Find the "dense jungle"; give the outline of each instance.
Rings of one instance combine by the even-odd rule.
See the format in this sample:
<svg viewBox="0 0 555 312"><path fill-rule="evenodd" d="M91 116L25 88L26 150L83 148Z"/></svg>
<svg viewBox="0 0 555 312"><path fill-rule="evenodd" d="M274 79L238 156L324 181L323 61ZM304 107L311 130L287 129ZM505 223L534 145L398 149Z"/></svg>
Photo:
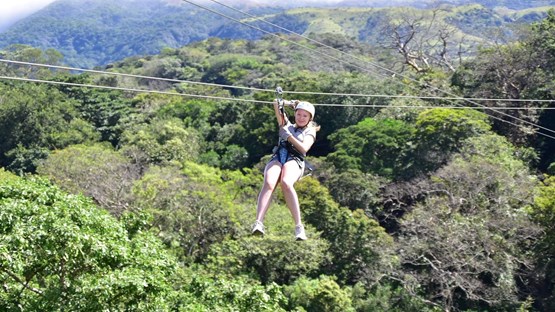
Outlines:
<svg viewBox="0 0 555 312"><path fill-rule="evenodd" d="M361 29L362 41L342 32L309 32L310 24L296 23L307 36L276 32L246 39L208 36L179 47L162 47L159 53L128 56L99 65L88 59L70 63L94 65L94 71L70 67L60 50L13 42L0 49L0 305L1 311L522 311L555 311L555 129L555 10L546 10L542 17L498 35L499 41L469 40L447 22L472 25L439 9L406 9L365 20L381 26ZM315 119L321 128L307 158L315 169L295 184L309 240L295 242L291 216L278 187L266 220L267 232L263 238L250 235L264 168L277 141L277 126L272 105L277 85L283 88L285 98L309 101L316 105ZM324 14L295 9L298 14Z"/></svg>

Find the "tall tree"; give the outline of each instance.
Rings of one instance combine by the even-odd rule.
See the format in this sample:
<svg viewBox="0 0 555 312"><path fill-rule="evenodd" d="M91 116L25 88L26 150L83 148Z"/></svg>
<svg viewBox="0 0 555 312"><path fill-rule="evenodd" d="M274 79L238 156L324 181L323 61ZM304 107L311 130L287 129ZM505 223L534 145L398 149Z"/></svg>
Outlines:
<svg viewBox="0 0 555 312"><path fill-rule="evenodd" d="M122 154L116 151L109 145L96 144L91 146L75 145L51 153L47 159L42 162L37 169L37 173L47 177L65 190L74 194L83 194L92 198L101 206L116 216L120 216L131 209L132 197L131 191L133 184L141 176L140 167Z"/></svg>
<svg viewBox="0 0 555 312"><path fill-rule="evenodd" d="M554 82L553 41L555 36L553 30L555 23L555 11L551 10L543 21L533 25L529 31L524 32L517 42L502 45L498 44L487 47L479 51L477 57L469 60L461 67L453 77L453 84L461 89L466 97L492 99L480 103L487 107L516 108L512 110L497 110L493 108L484 112L495 117L493 121L494 130L510 138L515 144L531 146L535 144L535 139L539 139L545 143L548 150L552 150L552 142L544 137L538 137L538 131L553 136L549 130L539 129L536 125L541 121L541 125L548 129L553 129L551 112L538 109L525 109L543 107L548 104L526 101L517 101L523 99L552 100L555 96L553 92ZM552 158L549 154L545 153L545 157Z"/></svg>
<svg viewBox="0 0 555 312"><path fill-rule="evenodd" d="M522 208L531 202L534 184L526 165L515 157L516 150L502 137L491 135L468 139L466 147L445 166L434 173L425 192L425 199L403 218L400 228L398 250L404 270L398 273L408 290L416 294L421 294L420 290L424 290L429 304L438 306L447 311L463 309L496 309L506 306L515 309L521 304L520 291L532 285L524 285L534 268L533 250L542 230L530 221L530 215Z"/></svg>
<svg viewBox="0 0 555 312"><path fill-rule="evenodd" d="M330 136L330 139L334 145L335 151L328 155L327 160L340 170L353 169L359 170L366 173L370 173L390 178L399 177L405 168L406 164L404 160L410 150L410 146L409 142L413 138L415 129L411 126L401 121L392 119L385 119L377 120L368 118L355 125L340 130Z"/></svg>
<svg viewBox="0 0 555 312"><path fill-rule="evenodd" d="M537 273L538 277L538 282L537 286L534 290L539 299L537 305L540 310L547 311L555 309L555 277L555 177L551 176L544 176L536 188L533 205L530 206L531 213L535 221L543 227L543 233L540 248L537 249L537 259L539 266Z"/></svg>
<svg viewBox="0 0 555 312"><path fill-rule="evenodd" d="M98 311L102 310L125 311L150 311L169 310L173 303L172 278L178 268L176 259L165 251L160 241L131 218L126 219L127 222L118 221L103 210L94 205L91 200L80 195L69 195L42 179L33 178L21 179L0 170L0 276L3 286L0 292L0 309L4 311Z"/></svg>
<svg viewBox="0 0 555 312"><path fill-rule="evenodd" d="M51 150L63 148L72 144L94 142L99 140L99 135L91 125L82 119L75 107L76 103L52 87L27 83L17 83L13 84L0 84L0 130L2 137L0 144L0 165L15 171L26 172L33 172L36 168L38 161L45 158Z"/></svg>

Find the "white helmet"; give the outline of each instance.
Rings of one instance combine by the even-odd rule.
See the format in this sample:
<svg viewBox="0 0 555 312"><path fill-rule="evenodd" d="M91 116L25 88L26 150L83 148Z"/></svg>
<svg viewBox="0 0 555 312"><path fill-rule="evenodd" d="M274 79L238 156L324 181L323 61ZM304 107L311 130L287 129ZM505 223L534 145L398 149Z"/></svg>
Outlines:
<svg viewBox="0 0 555 312"><path fill-rule="evenodd" d="M302 109L310 113L311 115L311 120L314 119L315 113L315 109L314 105L308 102L304 101L301 101L296 105L295 110Z"/></svg>

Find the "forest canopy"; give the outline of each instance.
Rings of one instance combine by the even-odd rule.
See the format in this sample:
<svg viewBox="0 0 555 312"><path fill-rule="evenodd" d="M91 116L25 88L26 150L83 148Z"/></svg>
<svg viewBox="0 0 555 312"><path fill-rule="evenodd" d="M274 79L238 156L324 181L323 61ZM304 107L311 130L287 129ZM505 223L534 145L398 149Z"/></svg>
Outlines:
<svg viewBox="0 0 555 312"><path fill-rule="evenodd" d="M315 38L349 53L371 52L360 56L366 61L381 60L393 69L402 69L402 78L362 71L348 63L322 61L293 43L308 44L309 40L282 35L253 41L212 38L178 48L166 48L159 54L126 58L102 69L102 73L79 73L1 62L0 75L50 81L46 83L0 79L0 262L0 309L8 311L549 311L555 309L555 263L554 140L548 129L555 128L550 107L554 102L555 64L555 12L551 11L545 19L530 26L516 42L483 48L454 68L409 57L401 51L372 49L369 45L332 34ZM268 234L262 238L250 235L263 169L278 138L272 102L275 94L254 89L272 90L279 84L287 96L316 103L316 120L322 127L307 158L316 170L296 183L309 240L295 243L290 215L281 192L276 192L267 218ZM2 59L61 65L60 53L17 44L1 51ZM478 103L445 99L451 96L489 99ZM130 89L160 92L134 92ZM360 97L356 94L383 96Z"/></svg>

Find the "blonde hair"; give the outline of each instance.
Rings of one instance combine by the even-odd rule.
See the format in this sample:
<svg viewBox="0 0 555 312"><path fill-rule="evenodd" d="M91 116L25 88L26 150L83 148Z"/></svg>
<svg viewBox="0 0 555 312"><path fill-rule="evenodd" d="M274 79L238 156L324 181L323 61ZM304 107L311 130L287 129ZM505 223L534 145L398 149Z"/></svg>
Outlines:
<svg viewBox="0 0 555 312"><path fill-rule="evenodd" d="M315 129L316 133L317 132L320 130L321 126L317 123L314 121L310 121L308 125L307 126Z"/></svg>

